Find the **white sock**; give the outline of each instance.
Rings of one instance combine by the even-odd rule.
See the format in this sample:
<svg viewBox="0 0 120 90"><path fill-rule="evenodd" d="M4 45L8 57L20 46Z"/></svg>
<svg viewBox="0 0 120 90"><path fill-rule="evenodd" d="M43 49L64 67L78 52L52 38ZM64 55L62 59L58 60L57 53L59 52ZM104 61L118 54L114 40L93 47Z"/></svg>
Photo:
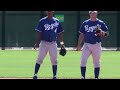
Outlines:
<svg viewBox="0 0 120 90"><path fill-rule="evenodd" d="M37 74L34 74L34 76L37 76Z"/></svg>

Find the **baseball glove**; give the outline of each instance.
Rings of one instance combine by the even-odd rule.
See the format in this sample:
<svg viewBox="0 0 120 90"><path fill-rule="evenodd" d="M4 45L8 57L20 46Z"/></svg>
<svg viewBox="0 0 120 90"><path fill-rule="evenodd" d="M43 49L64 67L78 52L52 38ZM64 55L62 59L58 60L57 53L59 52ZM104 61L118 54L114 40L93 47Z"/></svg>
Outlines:
<svg viewBox="0 0 120 90"><path fill-rule="evenodd" d="M98 26L96 27L95 36L100 37L102 37L107 36L107 33L104 34L104 36L103 35L104 31L100 28Z"/></svg>
<svg viewBox="0 0 120 90"><path fill-rule="evenodd" d="M65 56L67 52L64 46L62 45L59 53L61 56Z"/></svg>

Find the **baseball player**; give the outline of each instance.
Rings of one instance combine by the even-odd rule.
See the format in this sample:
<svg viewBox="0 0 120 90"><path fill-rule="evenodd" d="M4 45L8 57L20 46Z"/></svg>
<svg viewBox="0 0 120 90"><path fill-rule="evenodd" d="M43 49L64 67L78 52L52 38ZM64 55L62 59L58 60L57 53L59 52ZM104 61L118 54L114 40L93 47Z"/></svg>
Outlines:
<svg viewBox="0 0 120 90"><path fill-rule="evenodd" d="M101 40L103 37L107 37L109 35L108 28L105 23L101 20L97 18L97 16L98 12L96 11L89 11L90 19L84 21L80 28L79 32L80 34L79 36L77 49L80 50L81 50L81 44L84 38L84 44L82 50L82 54L80 62L81 74L82 78L80 79L85 79L86 77L85 78L86 70L86 65L88 58L90 55L91 53L92 55L94 67L94 71L95 79L98 79L99 78L100 66L101 49ZM101 31L98 33L96 33L96 29L98 29L98 27Z"/></svg>
<svg viewBox="0 0 120 90"><path fill-rule="evenodd" d="M56 79L57 67L57 42L56 44L57 35L58 35L60 42L62 48L66 48L65 47L63 40L63 34L62 34L64 31L62 26L61 25L61 24L57 18L53 17L54 11L46 11L47 16L39 20L39 22L35 30L37 31L37 40L35 45L34 46L35 48L39 47L39 54L36 62L34 74L33 79L37 79L37 75L40 67L43 62L43 60L45 57L48 51L49 51L49 53L51 61L53 73L53 79Z"/></svg>

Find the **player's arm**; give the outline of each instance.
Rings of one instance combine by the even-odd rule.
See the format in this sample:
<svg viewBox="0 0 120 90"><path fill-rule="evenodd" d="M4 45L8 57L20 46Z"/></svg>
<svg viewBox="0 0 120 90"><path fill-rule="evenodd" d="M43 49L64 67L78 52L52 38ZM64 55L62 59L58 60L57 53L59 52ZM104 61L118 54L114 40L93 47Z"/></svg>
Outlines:
<svg viewBox="0 0 120 90"><path fill-rule="evenodd" d="M58 38L60 42L61 47L62 46L65 47L63 37L63 33L62 32L58 34Z"/></svg>
<svg viewBox="0 0 120 90"><path fill-rule="evenodd" d="M84 38L84 34L81 32L80 32L78 40L77 51L81 50L81 45Z"/></svg>
<svg viewBox="0 0 120 90"><path fill-rule="evenodd" d="M81 49L81 45L84 38L85 30L84 25L85 27L85 25L84 21L80 28L79 33L79 35L77 47L77 51L80 51Z"/></svg>
<svg viewBox="0 0 120 90"><path fill-rule="evenodd" d="M60 42L61 46L61 47L65 48L65 46L63 38L63 34L64 30L60 22L59 21L59 25L57 29L58 38Z"/></svg>
<svg viewBox="0 0 120 90"><path fill-rule="evenodd" d="M38 48L41 40L41 32L37 32L36 37L36 42L34 46L34 49Z"/></svg>
<svg viewBox="0 0 120 90"><path fill-rule="evenodd" d="M41 20L40 20L36 28L35 27L36 35L36 42L34 46L34 49L38 48L41 40L41 36L42 30L43 28L41 27L43 27L42 22Z"/></svg>
<svg viewBox="0 0 120 90"><path fill-rule="evenodd" d="M102 32L103 30L102 35L102 37L106 37L110 35L109 34L108 28L104 22L102 26Z"/></svg>
<svg viewBox="0 0 120 90"><path fill-rule="evenodd" d="M59 33L58 35L61 46L61 48L59 52L59 53L61 56L65 56L67 52L65 48L65 45L63 39L63 33Z"/></svg>

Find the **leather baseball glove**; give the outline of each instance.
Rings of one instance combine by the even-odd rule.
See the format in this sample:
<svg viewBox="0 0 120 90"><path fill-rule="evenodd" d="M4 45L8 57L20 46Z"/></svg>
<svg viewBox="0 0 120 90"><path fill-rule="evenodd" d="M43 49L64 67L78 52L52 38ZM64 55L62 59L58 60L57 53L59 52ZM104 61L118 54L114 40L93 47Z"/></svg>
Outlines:
<svg viewBox="0 0 120 90"><path fill-rule="evenodd" d="M65 56L67 52L64 46L65 45L62 45L59 53L61 56Z"/></svg>
<svg viewBox="0 0 120 90"><path fill-rule="evenodd" d="M106 37L107 35L107 33L97 26L97 28L96 26L95 36L102 37Z"/></svg>

